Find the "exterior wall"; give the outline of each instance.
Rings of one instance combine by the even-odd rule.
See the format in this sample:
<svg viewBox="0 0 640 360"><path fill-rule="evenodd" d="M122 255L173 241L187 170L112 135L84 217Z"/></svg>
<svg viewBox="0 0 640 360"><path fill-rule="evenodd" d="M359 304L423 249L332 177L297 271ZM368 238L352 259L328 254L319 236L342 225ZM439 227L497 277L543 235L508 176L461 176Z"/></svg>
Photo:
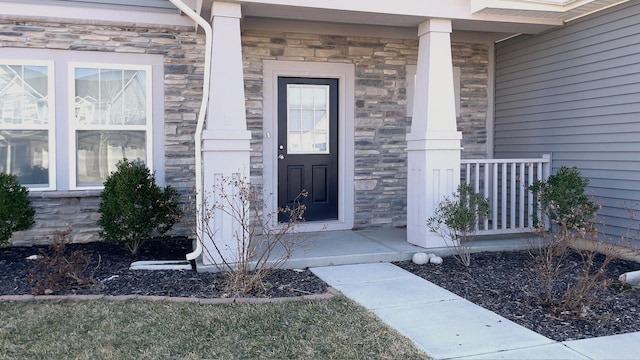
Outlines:
<svg viewBox="0 0 640 360"><path fill-rule="evenodd" d="M461 68L460 85L460 115L457 119L458 129L463 135L462 143L463 149L461 155L462 159L483 159L490 155L487 146L487 130L488 92L489 70L489 57L490 45L481 43L454 43L452 45L453 66Z"/></svg>
<svg viewBox="0 0 640 360"><path fill-rule="evenodd" d="M248 125L253 134L252 147L252 181L260 184L262 173L262 61L266 59L298 61L325 61L354 63L355 67L355 215L354 226L358 228L376 225L399 226L406 224L406 143L407 119L405 115L406 89L406 64L415 64L417 56L417 40L390 40L373 38L284 33L268 33L252 30L243 32L243 52L245 60L245 75Z"/></svg>
<svg viewBox="0 0 640 360"><path fill-rule="evenodd" d="M411 119L406 116L406 65L415 64L417 59L417 39L393 39L253 31L248 30L243 32L243 48L248 128L252 131L251 181L260 187L262 180L262 61L266 59L345 62L356 65L355 167L355 228L402 226L406 225L406 135ZM192 27L133 26L129 25L68 23L2 18L0 22L0 48L17 48L59 49L73 51L112 52L164 55L164 131L165 159L164 164L165 182L177 188L183 195L183 202L189 203L194 185L194 132L201 99L204 45L204 36L195 34ZM97 222L98 192L34 192L30 195L37 209L35 229L14 234L13 244L22 245L45 243L55 230L72 229L72 242L99 241ZM463 157L483 157L486 153L486 129L488 44L453 43L454 66L461 67L461 115L458 120L464 135ZM188 215L183 223L175 227L174 234L190 234L189 222L194 218Z"/></svg>
<svg viewBox="0 0 640 360"><path fill-rule="evenodd" d="M355 65L355 217L354 228L405 226L406 222L406 192L407 180L406 135L411 121L406 115L406 66L417 63L418 39L388 39L372 37L360 37L272 32L245 30L242 37L245 75L245 85L248 128L252 131L251 181L255 184L262 185L262 141L263 97L262 60L277 60L351 63ZM454 65L461 67L461 92L462 104L460 125L465 136L465 150L462 156L477 157L486 157L486 124L488 57L488 44L453 43Z"/></svg>
<svg viewBox="0 0 640 360"><path fill-rule="evenodd" d="M164 140L165 154L164 163L154 165L165 169L165 180L157 179L177 188L183 196L183 202L189 203L194 185L194 135L196 123L196 114L200 106L202 86L204 37L195 34L192 27L183 28L141 27L110 25L27 21L6 19L0 20L0 49L9 48L60 49L74 51L115 52L141 54L159 54L164 56ZM99 240L96 221L99 217L96 211L99 203L98 191L63 191L41 192L31 191L31 198L36 208L36 224L32 230L15 233L12 240L14 244L23 245L45 243L55 230L72 229L71 239L75 242L83 242ZM186 217L184 222L173 229L176 234L189 234L191 217Z"/></svg>
<svg viewBox="0 0 640 360"><path fill-rule="evenodd" d="M553 168L576 166L590 181L589 192L602 203L600 214L605 225L604 231L614 242L627 231L629 216L625 208L639 210L640 152L640 105L638 93L640 86L640 3L631 2L571 23L564 27L535 36L515 38L496 45L495 157L530 157L549 152L553 153Z"/></svg>

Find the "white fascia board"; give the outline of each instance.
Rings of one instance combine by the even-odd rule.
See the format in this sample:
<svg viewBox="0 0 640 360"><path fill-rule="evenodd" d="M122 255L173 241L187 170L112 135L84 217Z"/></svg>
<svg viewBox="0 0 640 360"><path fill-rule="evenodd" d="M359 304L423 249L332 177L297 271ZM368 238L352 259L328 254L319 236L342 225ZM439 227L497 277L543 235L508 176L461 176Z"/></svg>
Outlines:
<svg viewBox="0 0 640 360"><path fill-rule="evenodd" d="M563 25L564 21L560 18L540 17L532 17L518 16L506 14L497 15L495 14L487 14L479 13L474 15L468 20L490 22L513 23L521 24L540 25L545 25L556 26Z"/></svg>
<svg viewBox="0 0 640 360"><path fill-rule="evenodd" d="M571 1L551 0L471 0L471 13L477 13L487 9L517 10L528 11L540 11L549 12L564 13L594 1L592 0L575 0Z"/></svg>
<svg viewBox="0 0 640 360"><path fill-rule="evenodd" d="M10 2L3 5L2 16L37 18L46 18L47 20L62 19L80 20L85 21L90 20L104 22L110 22L140 24L178 26L193 26L193 22L187 16L182 16L177 12L173 14L154 12L132 11L97 8L87 8L72 6L24 4Z"/></svg>

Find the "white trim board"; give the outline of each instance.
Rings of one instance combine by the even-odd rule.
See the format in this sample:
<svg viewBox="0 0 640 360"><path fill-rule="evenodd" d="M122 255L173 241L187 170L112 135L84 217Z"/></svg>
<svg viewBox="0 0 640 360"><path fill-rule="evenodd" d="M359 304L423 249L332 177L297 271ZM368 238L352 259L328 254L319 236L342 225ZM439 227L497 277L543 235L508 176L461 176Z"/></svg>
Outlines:
<svg viewBox="0 0 640 360"><path fill-rule="evenodd" d="M354 218L354 138L355 68L354 64L334 63L314 63L294 61L285 61L265 60L263 66L264 93L263 144L263 175L264 197L266 204L265 214L274 213L277 209L277 136L278 132L277 109L277 77L338 78L339 106L338 144L339 160L338 179L339 184L338 205L338 221L300 223L297 227L297 231L304 232L327 230L348 230L353 228Z"/></svg>
<svg viewBox="0 0 640 360"><path fill-rule="evenodd" d="M13 2L2 2L2 17L10 17L42 18L47 21L66 20L72 20L84 23L88 21L95 21L113 23L126 24L134 26L143 24L148 27L177 26L193 27L195 23L187 17L180 15L177 9L175 14L167 13L124 10L103 8L96 8L75 6L66 6L46 4L23 3Z"/></svg>

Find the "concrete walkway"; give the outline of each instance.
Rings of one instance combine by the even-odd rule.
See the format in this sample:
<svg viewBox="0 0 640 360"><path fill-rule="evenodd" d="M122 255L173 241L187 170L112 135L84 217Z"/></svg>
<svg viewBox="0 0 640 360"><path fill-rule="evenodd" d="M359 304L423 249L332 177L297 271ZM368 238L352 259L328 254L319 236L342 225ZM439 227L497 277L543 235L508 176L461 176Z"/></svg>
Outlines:
<svg viewBox="0 0 640 360"><path fill-rule="evenodd" d="M346 296L373 312L384 322L412 340L416 346L435 359L638 359L640 355L640 333L634 333L574 341L556 342L476 305L390 263L370 263L349 265L317 267L310 269L319 277Z"/></svg>

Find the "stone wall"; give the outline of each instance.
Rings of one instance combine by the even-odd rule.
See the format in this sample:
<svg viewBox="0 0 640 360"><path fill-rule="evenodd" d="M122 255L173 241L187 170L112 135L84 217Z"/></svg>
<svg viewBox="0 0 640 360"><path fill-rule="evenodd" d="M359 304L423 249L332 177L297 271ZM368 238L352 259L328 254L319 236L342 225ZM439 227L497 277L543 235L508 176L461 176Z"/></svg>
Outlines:
<svg viewBox="0 0 640 360"><path fill-rule="evenodd" d="M277 60L351 63L355 65L355 227L360 228L381 226L388 227L406 225L406 187L407 183L406 152L406 135L410 125L410 119L406 117L406 65L417 63L418 39L392 39L269 32L246 30L242 37L245 74L245 84L248 126L252 133L251 179L254 184L261 184L263 171L262 164L262 132L263 105L262 64L264 60ZM453 47L454 65L461 67L461 89L462 107L459 122L464 135L464 157L482 157L486 155L486 130L488 45L455 43Z"/></svg>
<svg viewBox="0 0 640 360"><path fill-rule="evenodd" d="M130 24L108 25L14 20L5 18L0 20L0 48L23 48L143 54L158 54L164 56L164 135L165 157L164 162L154 166L164 166L166 183L176 187L183 196L183 201L188 203L195 184L194 137L197 110L199 110L202 93L204 37L195 33L193 27L137 27ZM15 234L12 240L15 244L24 245L45 243L55 230L72 229L71 238L72 242L83 242L99 240L96 221L99 217L96 211L99 203L98 191L63 191L43 192L31 191L31 198L36 208L36 224L33 229ZM190 233L189 218L174 228L174 233L186 235Z"/></svg>
<svg viewBox="0 0 640 360"><path fill-rule="evenodd" d="M457 119L458 128L463 134L462 147L463 145L462 157L467 159L476 158L486 158L488 151L486 144L487 137L488 83L489 54L490 48L488 44L466 43L452 43L452 49L453 65L461 68L460 105L460 115Z"/></svg>
<svg viewBox="0 0 640 360"><path fill-rule="evenodd" d="M418 39L389 39L266 32L246 30L242 34L248 128L252 131L251 180L260 187L262 180L262 124L263 108L262 63L264 59L343 62L355 64L355 228L402 226L406 224L406 136L411 119L406 117L406 65L417 63ZM185 204L191 202L194 182L194 132L201 99L204 45L204 36L194 34L193 28L134 26L130 24L106 25L14 20L3 17L0 21L0 47L144 54L159 54L164 56L164 87L165 93L164 136L165 154L164 164L166 183L175 187L182 193ZM32 192L31 197L37 210L36 225L32 230L16 233L13 239L14 243L24 245L43 243L57 230L72 228L72 242L97 241L98 191L88 192ZM453 43L453 64L462 68L460 129L464 135L464 157L482 157L486 152L486 130L488 45ZM175 228L174 234L190 234L189 217Z"/></svg>

